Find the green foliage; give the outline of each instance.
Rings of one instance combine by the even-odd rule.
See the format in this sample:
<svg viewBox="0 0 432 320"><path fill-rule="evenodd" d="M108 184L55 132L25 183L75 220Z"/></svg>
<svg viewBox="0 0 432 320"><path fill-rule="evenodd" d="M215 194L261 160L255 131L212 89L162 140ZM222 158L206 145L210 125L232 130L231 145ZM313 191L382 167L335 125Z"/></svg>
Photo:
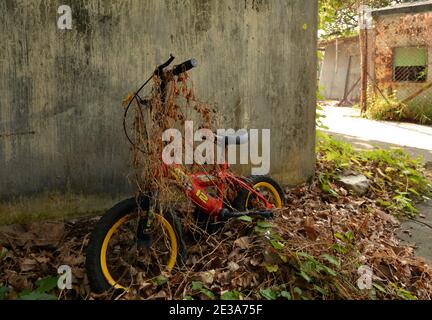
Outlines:
<svg viewBox="0 0 432 320"><path fill-rule="evenodd" d="M161 286L167 283L168 282L168 278L162 275L161 275L157 276L157 277L153 279L153 281L156 285Z"/></svg>
<svg viewBox="0 0 432 320"><path fill-rule="evenodd" d="M242 216L238 218L238 220L246 222L251 222L253 221L252 217L248 216Z"/></svg>
<svg viewBox="0 0 432 320"><path fill-rule="evenodd" d="M260 292L261 296L266 299L269 300L275 300L279 297L279 293L276 291L270 288L266 288L268 289L261 289Z"/></svg>
<svg viewBox="0 0 432 320"><path fill-rule="evenodd" d="M292 296L291 293L286 290L286 286L284 285L280 287L275 287L263 289L260 290L260 296L265 299L268 300L274 300L281 299L292 300Z"/></svg>
<svg viewBox="0 0 432 320"><path fill-rule="evenodd" d="M48 277L37 280L35 284L36 288L34 289L29 288L24 290L18 294L18 300L58 300L58 298L55 294L55 290L57 289L57 285L58 277ZM7 287L0 287L0 300L7 298L7 294L12 290Z"/></svg>
<svg viewBox="0 0 432 320"><path fill-rule="evenodd" d="M368 102L366 114L368 118L379 120L390 120L399 121L407 117L404 111L407 107L405 105L401 105L399 100L397 99L396 92L386 93L382 95L378 93L379 94L375 94L369 89L368 98Z"/></svg>
<svg viewBox="0 0 432 320"><path fill-rule="evenodd" d="M399 297L404 300L419 300L413 294L405 289L400 287L396 284L392 283L390 283L389 288L390 291L392 291Z"/></svg>
<svg viewBox="0 0 432 320"><path fill-rule="evenodd" d="M345 243L350 244L354 239L354 235L352 231L349 231L344 234L339 233L335 233L335 237L339 239Z"/></svg>
<svg viewBox="0 0 432 320"><path fill-rule="evenodd" d="M304 252L298 252L297 256L301 262L300 265L299 275L308 282L311 283L316 279L323 275L323 274L331 276L337 276L337 272L323 263L319 261L314 257Z"/></svg>
<svg viewBox="0 0 432 320"><path fill-rule="evenodd" d="M431 183L425 175L420 159L414 159L408 154L401 149L394 149L386 150L382 149L370 150L356 150L350 144L333 139L329 135L319 132L317 136L318 141L317 146L318 160L321 166L318 174L318 178L322 190L330 195L334 197L340 196L334 182L341 173L348 169L361 173L368 177L372 182L371 197L375 199L377 204L387 210L398 213L403 213L413 216L416 212L412 202L420 198L424 195L431 195L432 187Z"/></svg>
<svg viewBox="0 0 432 320"><path fill-rule="evenodd" d="M235 291L230 291L226 292L221 295L221 300L239 300L240 298L240 294L239 292L234 290Z"/></svg>
<svg viewBox="0 0 432 320"><path fill-rule="evenodd" d="M367 118L378 120L401 121L411 121L423 124L432 124L432 107L428 101L420 101L415 99L407 104L402 104L400 100L398 100L396 91L390 92L386 92L382 94L379 93L375 94L369 90L368 99L368 104L366 114Z"/></svg>
<svg viewBox="0 0 432 320"><path fill-rule="evenodd" d="M327 129L329 128L325 126L322 121L322 120L327 117L323 114L323 108L321 104L319 103L317 103L316 118L316 127L322 129ZM317 87L317 93L316 91L317 100L324 100L324 98L322 94L321 95L322 87Z"/></svg>
<svg viewBox="0 0 432 320"><path fill-rule="evenodd" d="M56 296L49 294L41 292L35 291L33 291L28 293L22 294L19 296L19 300L45 300L43 301L52 300L56 300L58 299Z"/></svg>
<svg viewBox="0 0 432 320"><path fill-rule="evenodd" d="M0 287L0 301L5 299L6 296L9 291L10 290L6 287Z"/></svg>
<svg viewBox="0 0 432 320"><path fill-rule="evenodd" d="M403 0L319 0L319 28L321 32L321 38L326 39L343 36L349 36L355 34L358 26L358 9L361 4L376 8L387 6L393 4L404 2L408 2Z"/></svg>
<svg viewBox="0 0 432 320"><path fill-rule="evenodd" d="M271 232L272 225L266 222L262 221L258 221L254 229L255 232L260 235L268 234L272 233Z"/></svg>
<svg viewBox="0 0 432 320"><path fill-rule="evenodd" d="M266 268L269 273L275 273L279 271L279 266L277 265L265 265Z"/></svg>
<svg viewBox="0 0 432 320"><path fill-rule="evenodd" d="M57 286L58 277L47 277L36 281L36 289L34 290L29 289L25 290L19 294L19 300L58 300L57 296L50 293L55 290Z"/></svg>
<svg viewBox="0 0 432 320"><path fill-rule="evenodd" d="M284 288L286 292L291 291L289 297L295 299L300 299L305 300L330 297L337 293L338 296L343 296L340 284L343 282L350 283L341 267L341 262L339 258L328 253L323 254L320 256L315 256L311 253L303 251L293 252L294 260L289 263L297 270L295 275L298 279L292 282L290 291ZM275 294L279 299L278 290L273 290L260 294L265 295L267 299L271 298L275 298ZM355 288L353 290L359 290Z"/></svg>
<svg viewBox="0 0 432 320"><path fill-rule="evenodd" d="M332 248L336 253L340 254L345 255L352 252L356 252L356 248L354 244L354 234L351 230L343 234L338 232L334 233L334 238L341 240L337 243L332 244ZM334 262L330 261L328 257L323 256L321 257L325 259L329 262L335 265Z"/></svg>
<svg viewBox="0 0 432 320"><path fill-rule="evenodd" d="M327 254L323 254L321 257L327 261L331 264L339 268L341 265L340 260L335 257L331 256Z"/></svg>
<svg viewBox="0 0 432 320"><path fill-rule="evenodd" d="M206 287L205 287L203 283L198 281L193 281L192 284L192 291L196 293L200 293L212 300L216 299L215 298L215 296L213 292Z"/></svg>

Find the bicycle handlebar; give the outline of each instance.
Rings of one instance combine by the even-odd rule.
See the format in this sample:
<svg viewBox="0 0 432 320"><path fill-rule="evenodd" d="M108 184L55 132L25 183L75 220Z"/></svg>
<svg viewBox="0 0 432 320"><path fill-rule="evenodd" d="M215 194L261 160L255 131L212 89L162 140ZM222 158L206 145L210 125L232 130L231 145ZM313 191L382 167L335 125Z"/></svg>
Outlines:
<svg viewBox="0 0 432 320"><path fill-rule="evenodd" d="M161 88L161 92L164 92L167 79L164 70L167 67L174 61L175 57L170 53L170 58L164 63L158 66L154 72L149 78L138 90L133 96L129 103L125 109L123 121L123 126L125 134L131 145L137 147L135 143L131 139L128 134L126 124L126 118L131 105L134 100L135 100L144 105L146 104L146 101L141 99L139 95L145 86L150 82L154 75L161 77L161 82L160 86ZM188 71L197 66L198 64L197 59L191 59L184 62L174 67L172 71L172 75L177 76L184 72ZM141 152L146 153L146 152L142 150L138 147Z"/></svg>
<svg viewBox="0 0 432 320"><path fill-rule="evenodd" d="M188 60L174 67L173 71L173 75L177 76L181 74L182 73L186 72L197 66L198 64L197 60L193 58L193 59Z"/></svg>
<svg viewBox="0 0 432 320"><path fill-rule="evenodd" d="M193 58L193 59L188 60L176 66L172 69L172 74L175 76L181 75L180 74L188 71L197 66L198 64L197 60ZM157 67L156 71L155 69L155 74L161 76L165 68L167 67L174 61L175 57L171 54L169 59L164 63Z"/></svg>

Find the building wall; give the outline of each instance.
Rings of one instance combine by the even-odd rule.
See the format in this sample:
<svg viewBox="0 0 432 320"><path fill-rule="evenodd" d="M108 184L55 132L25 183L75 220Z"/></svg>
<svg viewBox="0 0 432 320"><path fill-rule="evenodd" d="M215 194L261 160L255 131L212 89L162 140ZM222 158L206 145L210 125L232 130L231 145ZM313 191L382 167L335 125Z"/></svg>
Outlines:
<svg viewBox="0 0 432 320"><path fill-rule="evenodd" d="M105 209L132 190L126 177L129 171L129 147L122 133L122 99L141 84L157 64L165 60L172 51L179 62L192 57L198 58L200 66L191 73L196 93L202 100L213 102L226 116L226 127L272 129L272 174L283 183L295 184L308 180L314 173L317 6L317 0L272 1L268 0L145 0L2 0L0 4L0 131L0 214L1 218L43 215L64 215ZM58 7L63 4L71 5L73 14L73 30L57 29Z"/></svg>
<svg viewBox="0 0 432 320"><path fill-rule="evenodd" d="M384 91L388 89L396 90L398 97L401 99L422 88L425 83L403 82L393 82L393 49L399 47L426 47L428 58L428 73L427 82L432 81L432 11L427 13L407 14L395 14L380 16L375 18L374 40L374 46L370 48L373 52L374 76L379 88ZM432 94L429 98L432 106Z"/></svg>
<svg viewBox="0 0 432 320"><path fill-rule="evenodd" d="M320 76L320 85L324 98L334 100L342 100L354 85L356 85L354 89L347 97L351 101L357 101L359 97L359 85L357 82L360 76L360 55L358 39L350 39L348 40L339 40L337 45L335 41L325 46L325 54Z"/></svg>

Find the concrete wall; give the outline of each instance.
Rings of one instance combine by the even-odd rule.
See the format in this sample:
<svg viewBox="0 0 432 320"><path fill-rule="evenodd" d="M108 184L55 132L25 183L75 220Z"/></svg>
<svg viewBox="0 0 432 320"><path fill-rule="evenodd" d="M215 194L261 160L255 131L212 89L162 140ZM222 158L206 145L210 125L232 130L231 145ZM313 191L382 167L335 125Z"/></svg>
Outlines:
<svg viewBox="0 0 432 320"><path fill-rule="evenodd" d="M325 46L325 53L320 75L320 79L319 83L322 90L322 95L327 99L338 100L342 100L346 94L349 101L358 101L359 97L359 84L356 84L360 76L360 52L358 39L342 39L340 40L331 42ZM356 85L350 94L350 89Z"/></svg>
<svg viewBox="0 0 432 320"><path fill-rule="evenodd" d="M3 218L52 214L65 215L105 209L132 190L126 178L129 168L129 149L122 132L122 99L139 85L158 63L164 61L172 51L179 61L196 57L201 65L191 73L197 95L203 100L215 103L227 116L226 127L272 129L272 174L284 183L297 184L311 177L314 171L317 0L243 0L145 0L60 0L2 0L0 4L0 148L0 214ZM73 14L73 30L58 30L57 25L57 9L62 4L71 5Z"/></svg>

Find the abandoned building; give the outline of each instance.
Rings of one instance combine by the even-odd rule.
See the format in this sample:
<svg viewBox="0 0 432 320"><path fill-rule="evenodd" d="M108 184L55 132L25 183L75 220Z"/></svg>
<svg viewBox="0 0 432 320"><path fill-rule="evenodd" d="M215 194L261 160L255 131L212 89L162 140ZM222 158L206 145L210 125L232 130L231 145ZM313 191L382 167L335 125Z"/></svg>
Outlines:
<svg viewBox="0 0 432 320"><path fill-rule="evenodd" d="M401 5L391 8L385 8L372 11L374 22L374 32L370 40L371 46L369 50L371 53L368 57L369 71L371 75L371 82L375 83L377 90L395 92L398 99L402 101L414 96L409 102L420 108L432 108L432 89L427 87L432 80L432 75L430 71L432 66L432 1Z"/></svg>
<svg viewBox="0 0 432 320"><path fill-rule="evenodd" d="M175 64L191 58L197 58L198 67L190 72L196 96L218 109L223 118L222 128L271 130L271 174L282 184L296 185L312 178L315 168L315 139L317 28L318 0L290 1L186 0L182 1L160 0L137 1L131 0L115 0L69 1L72 16L71 29L59 28L60 2L41 0L0 1L0 25L7 31L0 34L0 223L24 216L63 216L102 211L136 192L127 177L131 170L130 146L125 138L122 125L124 111L122 100L142 84L158 64L163 63L171 53L176 56Z"/></svg>
<svg viewBox="0 0 432 320"><path fill-rule="evenodd" d="M420 108L432 108L432 89L429 84L432 80L430 69L432 65L432 1L422 1L371 10L372 26L367 32L367 59L368 87L370 92L381 95L388 95L391 91L395 94L398 100L406 101ZM321 72L320 83L323 89L323 94L326 99L344 100L351 102L358 100L360 87L360 48L358 35L353 37L337 39L321 43L321 48L326 51Z"/></svg>
<svg viewBox="0 0 432 320"><path fill-rule="evenodd" d="M360 67L360 55L359 40L358 36L351 36L353 37L339 38L328 41L324 41L320 43L320 49L324 51L324 60L320 72L320 83L321 95L327 99L334 100L356 101L359 99Z"/></svg>

